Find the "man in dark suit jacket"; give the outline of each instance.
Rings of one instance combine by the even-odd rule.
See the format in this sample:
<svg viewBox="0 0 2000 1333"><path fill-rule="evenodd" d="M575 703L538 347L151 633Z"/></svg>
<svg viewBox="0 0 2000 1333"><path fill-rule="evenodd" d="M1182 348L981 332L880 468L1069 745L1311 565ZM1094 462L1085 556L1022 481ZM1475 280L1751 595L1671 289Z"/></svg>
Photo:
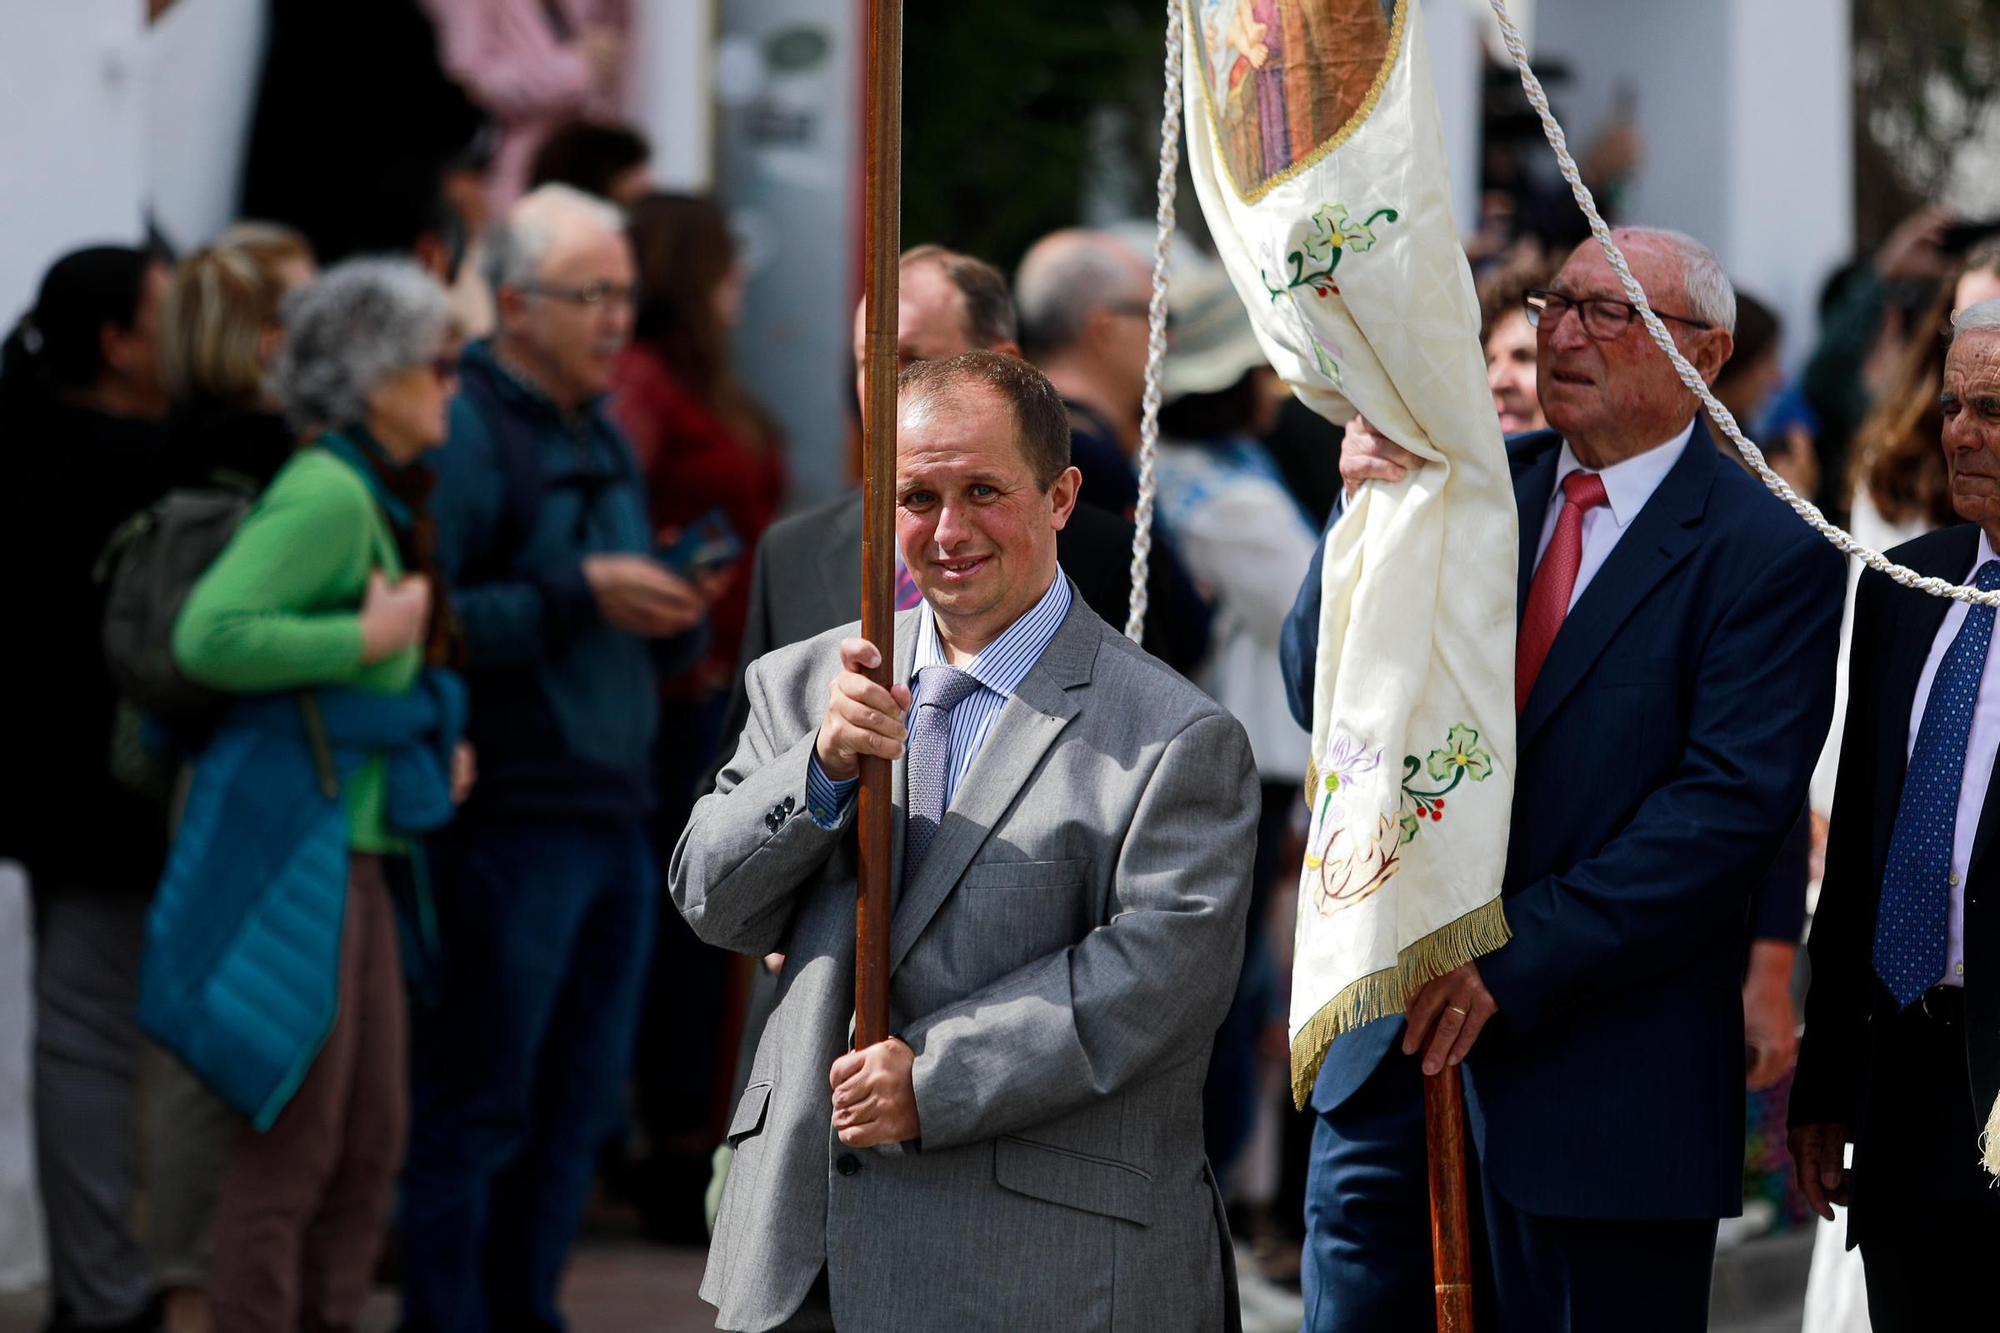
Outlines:
<svg viewBox="0 0 2000 1333"><path fill-rule="evenodd" d="M1975 1277L2000 1249L2000 1196L1980 1166L1980 1134L2000 1087L2000 926L1987 920L2000 900L2000 867L1987 856L2000 812L1990 780L2000 739L2000 672L1991 665L1993 611L1912 591L1871 570L1857 589L1850 652L1850 697L1824 881L1809 947L1813 971L1805 1035L1790 1105L1791 1147L1801 1188L1822 1217L1851 1200L1848 1240L1863 1252L1871 1320L1877 1333L1990 1326L1992 1306ZM1927 535L1889 554L1921 575L2000 588L2000 300L1961 311L1943 376L1943 443L1955 510L1969 523ZM1853 1144L1851 1180L1842 1151Z"/></svg>
<svg viewBox="0 0 2000 1333"><path fill-rule="evenodd" d="M1571 256L1538 311L1540 396L1552 428L1508 441L1521 522L1520 603L1526 617L1552 607L1552 641L1522 629L1516 792L1503 890L1511 942L1413 995L1406 1022L1385 1018L1335 1041L1316 1085L1305 1279L1309 1331L1428 1328L1431 1288L1420 1071L1463 1065L1491 1278L1484 1327L1510 1331L1703 1329L1718 1218L1740 1210L1745 1076L1741 983L1753 891L1796 819L1830 711L1842 572L1839 556L1715 450L1687 392L1623 300L1618 281L1592 242ZM1685 354L1710 379L1728 356L1734 300L1712 254L1674 233L1627 230L1618 239ZM1316 567L1288 627L1287 673L1298 705L1307 707L1319 609ZM1400 479L1413 457L1352 430L1342 469L1351 481Z"/></svg>

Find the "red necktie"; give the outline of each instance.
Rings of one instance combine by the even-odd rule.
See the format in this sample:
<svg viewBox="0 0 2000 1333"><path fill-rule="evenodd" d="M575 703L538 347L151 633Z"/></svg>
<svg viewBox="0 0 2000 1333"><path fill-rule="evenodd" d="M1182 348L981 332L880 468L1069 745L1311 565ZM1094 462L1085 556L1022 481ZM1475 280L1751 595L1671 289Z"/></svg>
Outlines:
<svg viewBox="0 0 2000 1333"><path fill-rule="evenodd" d="M1519 633L1517 649L1517 713L1524 710L1532 688L1566 616L1581 564L1583 514L1607 501L1607 495L1600 475L1576 470L1563 481L1564 501L1552 538L1534 575Z"/></svg>

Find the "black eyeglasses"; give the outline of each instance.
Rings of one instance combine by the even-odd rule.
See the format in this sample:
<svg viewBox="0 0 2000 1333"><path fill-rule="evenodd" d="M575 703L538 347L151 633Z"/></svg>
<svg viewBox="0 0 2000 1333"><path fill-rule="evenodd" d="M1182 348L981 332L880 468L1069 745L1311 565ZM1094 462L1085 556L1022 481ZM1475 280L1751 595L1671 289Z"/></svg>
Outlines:
<svg viewBox="0 0 2000 1333"><path fill-rule="evenodd" d="M1599 342L1613 342L1629 328L1637 316L1638 308L1628 301L1603 297L1573 298L1546 289L1533 289L1525 294L1526 317L1531 327L1539 329L1546 318L1552 330L1566 311L1576 308L1586 335ZM1712 324L1654 309L1661 319L1672 320L1703 330L1714 328Z"/></svg>
<svg viewBox="0 0 2000 1333"><path fill-rule="evenodd" d="M600 281L578 287L547 284L530 284L521 286L519 290L527 294L542 296L590 308L630 308L636 305L639 293L636 286Z"/></svg>

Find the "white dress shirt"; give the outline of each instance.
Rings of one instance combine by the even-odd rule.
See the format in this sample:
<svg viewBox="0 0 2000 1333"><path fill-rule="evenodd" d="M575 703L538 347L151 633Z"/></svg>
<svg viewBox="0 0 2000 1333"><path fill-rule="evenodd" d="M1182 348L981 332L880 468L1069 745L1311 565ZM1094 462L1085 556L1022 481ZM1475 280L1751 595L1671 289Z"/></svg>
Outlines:
<svg viewBox="0 0 2000 1333"><path fill-rule="evenodd" d="M1995 654L2000 651L2000 632L1989 644L1970 729L1955 824L1948 899L1946 968L1942 984L1963 986L1964 932L1964 881L2000 743L2000 671L1995 670ZM1970 608L1966 602L1953 602L1933 642L1914 697L1906 742L1906 758L1913 752L1930 693L1944 656L1963 625ZM1999 557L1989 539L1982 531L1975 560L1959 581L1968 583L1982 565Z"/></svg>
<svg viewBox="0 0 2000 1333"><path fill-rule="evenodd" d="M1677 435L1652 449L1619 462L1597 473L1606 490L1607 502L1583 513L1581 560L1567 611L1571 609L1653 493L1680 459L1692 436L1693 417ZM1587 470L1565 440L1560 452L1554 485L1536 551L1537 566L1550 543L1565 503L1561 484L1570 473Z"/></svg>

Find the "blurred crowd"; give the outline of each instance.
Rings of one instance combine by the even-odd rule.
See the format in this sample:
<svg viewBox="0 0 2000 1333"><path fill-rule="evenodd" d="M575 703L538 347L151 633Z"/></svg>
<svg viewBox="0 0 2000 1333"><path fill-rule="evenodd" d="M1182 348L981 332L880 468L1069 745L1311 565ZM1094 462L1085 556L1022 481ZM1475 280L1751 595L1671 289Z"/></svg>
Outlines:
<svg viewBox="0 0 2000 1333"><path fill-rule="evenodd" d="M653 188L644 136L610 119L625 61L619 0L277 6L238 224L178 257L142 245L82 247L52 262L0 358L0 570L17 635L5 682L11 773L0 854L27 867L35 906L35 1109L55 1330L341 1330L388 1271L410 1330L558 1329L562 1269L592 1197L632 1206L655 1239L699 1244L744 1050L770 1001L773 969L707 949L660 900L658 885L693 804L743 727L745 663L859 614L860 498L852 492L795 513L784 438L745 384L758 351L733 342L748 275L717 203ZM1294 1327L1306 1132L1287 1110L1285 993L1306 745L1277 688L1279 629L1339 495L1338 430L1295 402L1270 370L1221 269L1189 247L1174 260L1146 645L1245 722L1265 785L1248 953L1205 1092L1209 1157L1238 1213L1246 1326ZM2000 246L1931 209L1827 280L1809 358L1788 374L1776 315L1747 295L1717 396L1786 478L1879 549L1951 521L1936 407L1950 312L2000 293ZM1122 624L1128 596L1151 268L1126 234L1074 229L1047 236L1007 275L940 236L903 256L897 350L903 364L991 348L1040 365L1068 403L1084 505L1060 538L1062 566L1090 606ZM1528 300L1575 237L1561 210L1524 187L1496 195L1474 250L1493 403L1506 432L1541 428ZM1754 955L1744 990L1756 1088L1783 1088L1796 1042L1792 927ZM1827 827L1830 772L1779 875L1802 901ZM1804 1215L1776 1172L1765 1224ZM324 71L366 68L368 88L342 90Z"/></svg>

